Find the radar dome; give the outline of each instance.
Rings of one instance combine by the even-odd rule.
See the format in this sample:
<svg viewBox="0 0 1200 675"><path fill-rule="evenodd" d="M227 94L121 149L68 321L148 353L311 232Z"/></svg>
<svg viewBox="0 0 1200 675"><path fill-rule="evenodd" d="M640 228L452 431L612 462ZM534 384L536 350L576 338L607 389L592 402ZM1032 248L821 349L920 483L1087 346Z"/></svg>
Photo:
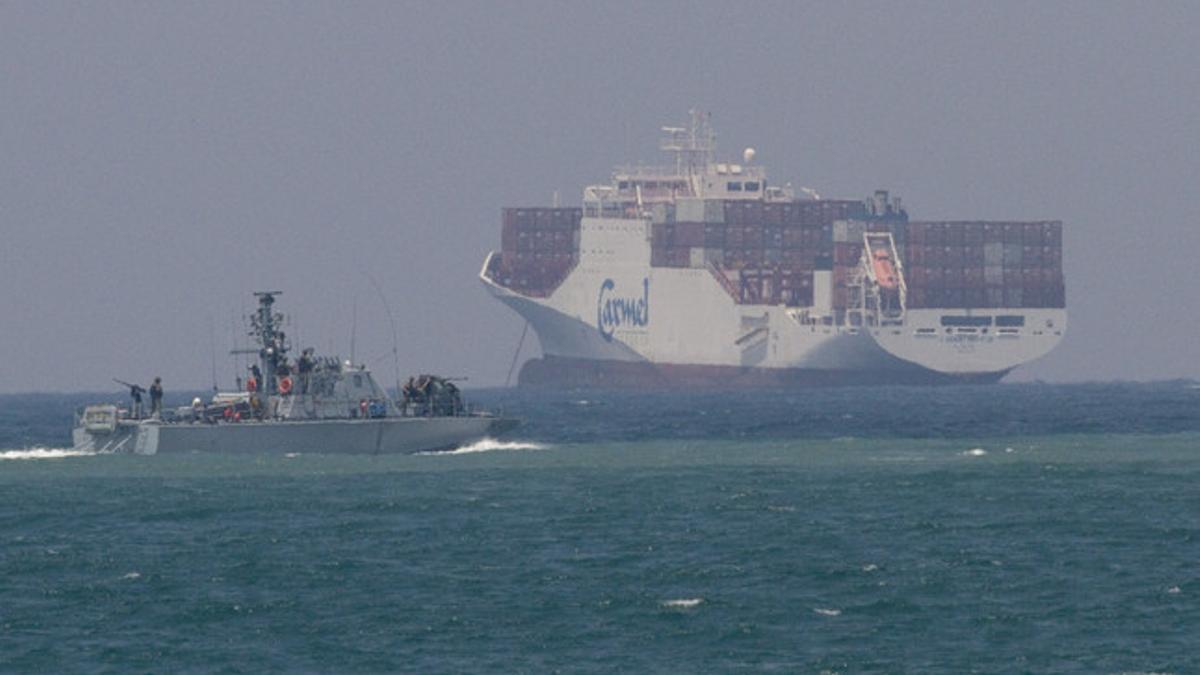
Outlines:
<svg viewBox="0 0 1200 675"><path fill-rule="evenodd" d="M751 163L755 156L756 152L754 148L748 146L743 152L743 163L747 164Z"/></svg>

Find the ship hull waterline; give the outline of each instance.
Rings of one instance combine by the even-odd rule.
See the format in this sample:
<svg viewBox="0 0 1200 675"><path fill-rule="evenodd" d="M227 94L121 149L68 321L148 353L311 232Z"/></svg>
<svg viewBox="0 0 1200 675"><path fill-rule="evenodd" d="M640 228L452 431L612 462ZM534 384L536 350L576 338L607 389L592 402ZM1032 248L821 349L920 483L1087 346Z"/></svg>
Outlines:
<svg viewBox="0 0 1200 675"><path fill-rule="evenodd" d="M98 452L116 452L148 455L197 452L236 454L410 454L451 450L465 444L501 434L516 426L516 420L483 416L458 416L460 417L401 418L252 422L216 424L160 424L153 420L137 422L124 421L110 434L96 434L80 429L75 430L73 440L76 448Z"/></svg>
<svg viewBox="0 0 1200 675"><path fill-rule="evenodd" d="M842 386L995 384L1008 374L1009 370L988 373L948 374L916 367L910 369L872 370L790 368L766 368L578 359L547 355L524 362L518 376L518 386L527 388L576 389L729 390L777 389Z"/></svg>

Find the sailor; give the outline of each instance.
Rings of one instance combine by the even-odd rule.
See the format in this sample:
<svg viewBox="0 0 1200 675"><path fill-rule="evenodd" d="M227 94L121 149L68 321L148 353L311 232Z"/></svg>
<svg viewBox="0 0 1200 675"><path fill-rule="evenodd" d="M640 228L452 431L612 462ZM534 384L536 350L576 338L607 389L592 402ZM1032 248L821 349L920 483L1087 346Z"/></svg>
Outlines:
<svg viewBox="0 0 1200 675"><path fill-rule="evenodd" d="M149 390L151 401L151 417L157 417L161 416L162 406L163 390L160 377L155 377L154 381Z"/></svg>
<svg viewBox="0 0 1200 675"><path fill-rule="evenodd" d="M451 416L456 416L462 411L463 407L461 393L457 386L447 380L445 383L445 389L448 400L448 410L447 414Z"/></svg>
<svg viewBox="0 0 1200 675"><path fill-rule="evenodd" d="M433 414L433 400L434 386L433 377L423 373L419 378L416 386L420 394L420 400L423 409L422 414L428 416Z"/></svg>
<svg viewBox="0 0 1200 675"><path fill-rule="evenodd" d="M297 362L297 368L299 376L301 394L307 394L309 390L311 375L315 365L315 360L313 357L314 348L305 348Z"/></svg>
<svg viewBox="0 0 1200 675"><path fill-rule="evenodd" d="M286 354L287 350L285 339L285 335L283 331L278 331L268 351L270 352L272 361L277 367L286 366L287 360Z"/></svg>
<svg viewBox="0 0 1200 675"><path fill-rule="evenodd" d="M133 419L140 419L142 414L142 394L146 389L136 384L130 384L130 394L132 402L130 414Z"/></svg>

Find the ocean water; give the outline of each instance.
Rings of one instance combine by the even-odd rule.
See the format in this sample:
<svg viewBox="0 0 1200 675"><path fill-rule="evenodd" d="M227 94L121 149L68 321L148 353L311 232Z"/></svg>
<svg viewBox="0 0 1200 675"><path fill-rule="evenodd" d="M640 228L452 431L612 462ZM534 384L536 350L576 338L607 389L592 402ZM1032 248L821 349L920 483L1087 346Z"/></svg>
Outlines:
<svg viewBox="0 0 1200 675"><path fill-rule="evenodd" d="M90 395L0 397L0 672L595 672L1200 672L1200 387L1184 381L1156 384L1034 385L952 388L853 388L795 393L673 394L477 392L475 398L526 419L512 436L441 454L397 457L192 455L147 457L71 454L67 440L72 410Z"/></svg>

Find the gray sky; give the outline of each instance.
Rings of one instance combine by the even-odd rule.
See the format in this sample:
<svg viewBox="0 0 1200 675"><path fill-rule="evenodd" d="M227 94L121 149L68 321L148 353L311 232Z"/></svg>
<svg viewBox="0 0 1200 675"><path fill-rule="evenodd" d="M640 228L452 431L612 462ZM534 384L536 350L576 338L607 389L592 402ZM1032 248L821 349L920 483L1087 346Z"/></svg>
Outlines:
<svg viewBox="0 0 1200 675"><path fill-rule="evenodd" d="M111 376L144 381L159 373L174 388L208 386L213 342L222 354L231 346L234 321L251 306L250 289L277 288L303 342L347 354L357 307L357 357L390 374L391 328L368 274L384 287L402 339L402 370L468 375L477 386L503 382L522 324L518 317L488 297L475 278L486 251L499 247L500 207L549 203L554 189L575 205L585 184L606 181L613 164L654 159L658 126L683 120L690 106L710 111L726 153L753 145L774 181L813 186L827 196L858 197L884 186L903 196L914 218L1062 219L1071 329L1052 355L1018 370L1014 379L1077 380L1200 377L1200 327L1193 283L1200 249L1200 114L1200 3L532 3L0 3L0 391L108 389ZM234 365L220 356L219 377L229 383Z"/></svg>

